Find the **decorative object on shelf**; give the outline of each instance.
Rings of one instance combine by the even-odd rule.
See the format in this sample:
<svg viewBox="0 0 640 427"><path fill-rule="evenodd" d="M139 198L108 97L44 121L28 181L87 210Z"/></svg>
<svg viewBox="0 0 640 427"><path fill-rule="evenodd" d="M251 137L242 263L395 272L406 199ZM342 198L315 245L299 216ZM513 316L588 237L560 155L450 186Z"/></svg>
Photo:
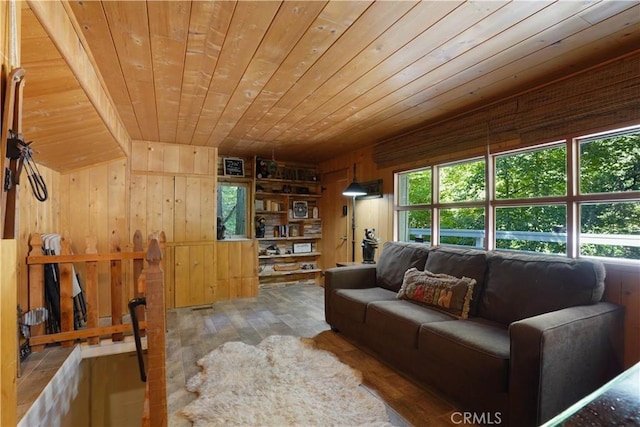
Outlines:
<svg viewBox="0 0 640 427"><path fill-rule="evenodd" d="M314 219L318 219L319 215L318 207L317 206L313 208L312 212L312 216Z"/></svg>
<svg viewBox="0 0 640 427"><path fill-rule="evenodd" d="M226 226L224 226L222 217L217 217L217 238L218 240L222 240L225 238L224 234L226 230Z"/></svg>
<svg viewBox="0 0 640 427"><path fill-rule="evenodd" d="M257 159L256 162L256 177L260 179L267 179L272 177L272 176L269 171L270 161L263 159Z"/></svg>
<svg viewBox="0 0 640 427"><path fill-rule="evenodd" d="M355 232L356 228L355 209L356 205L355 201L357 196L363 196L367 194L365 189L358 183L356 175L356 165L354 162L353 171L353 180L345 190L341 193L345 196L352 197L352 232L351 236L352 244L352 261L355 261Z"/></svg>
<svg viewBox="0 0 640 427"><path fill-rule="evenodd" d="M377 180L362 182L361 184L367 194L356 196L357 201L358 200L371 199L380 198L382 197L382 179Z"/></svg>
<svg viewBox="0 0 640 427"><path fill-rule="evenodd" d="M266 254L269 255L280 255L281 253L279 248L275 245L271 245L266 248Z"/></svg>
<svg viewBox="0 0 640 427"><path fill-rule="evenodd" d="M294 243L293 246L293 252L294 254L303 253L308 253L312 252L312 244L310 243Z"/></svg>
<svg viewBox="0 0 640 427"><path fill-rule="evenodd" d="M263 217L260 217L256 218L256 238L264 238L265 236L265 227L266 219Z"/></svg>
<svg viewBox="0 0 640 427"><path fill-rule="evenodd" d="M290 264L277 264L273 266L273 270L276 271L294 271L300 269L300 264L298 263L292 263Z"/></svg>
<svg viewBox="0 0 640 427"><path fill-rule="evenodd" d="M292 202L293 210L293 218L308 218L308 203L305 201L294 201Z"/></svg>
<svg viewBox="0 0 640 427"><path fill-rule="evenodd" d="M374 259L375 255L375 251L379 243L379 239L375 235L375 229L371 229L365 228L365 237L362 242L363 254L363 263L367 264L371 264L375 263Z"/></svg>
<svg viewBox="0 0 640 427"><path fill-rule="evenodd" d="M223 158L223 174L226 176L235 176L244 177L244 160L240 158Z"/></svg>
<svg viewBox="0 0 640 427"><path fill-rule="evenodd" d="M282 192L286 194L290 194L292 192L292 188L291 185L285 184L283 187Z"/></svg>

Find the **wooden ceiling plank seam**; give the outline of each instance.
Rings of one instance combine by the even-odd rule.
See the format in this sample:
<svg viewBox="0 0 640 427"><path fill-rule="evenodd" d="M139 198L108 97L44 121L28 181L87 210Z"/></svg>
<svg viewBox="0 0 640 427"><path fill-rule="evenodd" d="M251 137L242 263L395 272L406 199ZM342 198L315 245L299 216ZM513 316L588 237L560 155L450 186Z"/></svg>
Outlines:
<svg viewBox="0 0 640 427"><path fill-rule="evenodd" d="M377 67L382 67L386 60L396 52L403 50L430 27L436 23L438 19L449 15L464 3L454 2L444 2L439 4L443 9L436 12L432 10L432 3L424 2L417 5L374 40L363 51L356 55L335 74L324 82L313 94L307 102L300 104L288 114L291 118L288 124L280 125L279 134L273 133L269 136L274 139L287 140L292 139L294 134L301 125L303 129L307 127L306 120L315 113L321 116L318 120L322 120L323 116L321 110L323 106L350 85ZM386 57L370 58L372 52L386 54ZM358 90L359 85L351 86L352 90ZM403 29L405 28L414 29L414 33ZM402 35L400 40L392 40L398 38L397 33ZM311 119L309 126L317 120Z"/></svg>
<svg viewBox="0 0 640 427"><path fill-rule="evenodd" d="M148 2L148 8L151 51L154 74L154 88L157 101L157 117L160 141L173 141L177 130L177 123L180 99L180 90L182 86L187 45L187 38L191 8L191 1L174 1L172 2Z"/></svg>
<svg viewBox="0 0 640 427"><path fill-rule="evenodd" d="M421 93L434 92L434 95L442 96L459 86L460 81L468 82L472 80L487 78L488 72L478 76L473 67L482 67L483 62L491 62L495 64L497 56L500 55L511 62L503 61L502 68L522 60L530 55L520 56L516 60L511 52L517 50L528 41L532 46L533 50L539 51L544 47L537 47L542 40L542 46L548 45L547 36L552 34L558 28L564 29L565 25L557 24L551 25L545 28L541 28L537 25L532 24L531 28L536 28L536 32L529 37L494 55L486 58L472 67L467 67L461 71L451 69L457 65L452 62L443 65L443 69L439 71L440 79L432 73L421 77L389 94L385 97L378 98L377 103L385 108L377 107L373 104L359 110L359 116L364 116L376 122L381 119L385 120L389 117L378 115L390 110L395 105L407 102L406 100L419 97ZM338 126L340 130L350 132L357 130L358 124L352 124L355 118L349 117L342 117ZM405 107L413 110L416 115L423 115L423 109L418 108L419 101ZM395 104L385 106L384 102L385 98L396 100ZM428 81L432 83L420 91L415 89ZM558 9L543 9L549 13L559 14ZM544 21L548 13L544 13L542 17L534 21L538 22ZM565 20L576 16L577 11L572 11L570 16L566 17ZM423 102L434 104L433 99L427 98ZM459 82L449 84L443 87L446 81L457 81ZM325 134L317 133L318 138ZM530 65L526 64L521 67L526 68ZM398 96L399 92L407 94ZM363 129L368 127L361 123ZM508 37L509 32L502 34ZM461 73L463 77L456 77ZM460 96L468 96L468 94Z"/></svg>
<svg viewBox="0 0 640 427"><path fill-rule="evenodd" d="M94 1L84 2L69 2L68 6L78 22L84 37L90 49L96 53L92 55L96 65L119 115L128 132L131 139L141 138L141 131L133 110L130 97L118 59L116 50L104 9L101 2Z"/></svg>
<svg viewBox="0 0 640 427"><path fill-rule="evenodd" d="M417 78L427 76L431 86L435 85L439 79L432 74L449 75L450 71L438 71L438 68L454 65L454 61L458 64L467 64L470 69L479 60L470 58L468 54L474 52L478 46L483 45L482 51L487 55L503 46L502 40L510 40L507 29L512 29L518 23L549 6L542 2L519 3L532 8L522 7L515 11L507 8L502 8L492 14L491 21L471 25L469 29L465 30L446 42L435 47L431 51L412 62L404 61L406 65L403 69L385 64L384 70L385 74L367 84L357 82L353 85L365 87L368 89L348 98L349 92L341 93L342 97L336 97L332 99L330 105L333 111L328 110L319 117L309 116L304 124L306 129L299 129L299 137L303 139L327 131L327 122L335 122L340 123L355 111L359 111L403 84L408 84ZM447 57L449 61L439 66L430 58L432 53L437 50L447 50ZM465 50L454 52L446 47L454 38L457 46L464 45ZM467 43L463 41L471 39L472 34L484 28L483 37L476 38L474 43ZM487 28L491 28L497 36L491 37L486 34ZM401 79L403 75L408 79L404 83ZM460 20L456 15L455 20ZM410 70L416 70L415 74Z"/></svg>
<svg viewBox="0 0 640 427"><path fill-rule="evenodd" d="M558 85L559 89L557 90L562 90L561 86L568 84L569 80L573 80L572 84L568 87L572 88L579 87L586 87L590 86L589 81L591 75L588 73L582 72L578 72L572 75L562 77L553 81L554 86ZM534 92L532 95L530 90L528 91L524 91L514 96L523 99L538 96ZM458 117L463 114L473 114L468 112L464 113L460 112L460 108L457 115L452 114L451 117L457 116ZM579 99L586 99L584 96L577 100L581 106L585 103ZM425 125L423 123L422 127L429 126L433 125L438 122L431 121L431 125ZM575 83L575 79L579 79L583 83ZM482 104L477 108L485 108L483 107L489 104ZM543 86L536 87L539 88L543 87L548 86L548 82ZM595 68L596 67L587 67L587 70ZM498 103L503 102L507 102L504 100L499 100ZM567 89L567 93L570 93L571 89ZM564 109L566 109L567 105L565 102ZM597 67L601 67L601 64L598 64ZM621 67L625 65L622 63ZM586 97L588 98L588 94ZM637 63L637 57L636 60Z"/></svg>
<svg viewBox="0 0 640 427"><path fill-rule="evenodd" d="M191 144L197 124L198 118L202 113L207 90L210 85L237 2L196 2L192 5L187 43L183 81L181 92L175 141L179 143Z"/></svg>
<svg viewBox="0 0 640 427"><path fill-rule="evenodd" d="M151 140L159 140L156 103L153 82L153 69L151 55L151 46L146 2L135 1L127 2L108 2L101 2L110 28L117 55L134 111L144 139Z"/></svg>
<svg viewBox="0 0 640 427"><path fill-rule="evenodd" d="M370 75L374 69L382 69L389 73L395 74L395 69L386 71L390 67L386 64L386 60L393 55L389 55L382 64L380 63L361 74L354 80L342 84L334 82L335 78L325 83L327 87L341 88L340 92L330 91L326 89L318 91L318 93L334 93L335 96L325 100L317 109L312 112L302 112L297 123L293 124L289 129L281 134L280 139L285 140L291 139L293 135L297 135L299 139L304 139L316 132L313 126L320 122L325 121L329 115L335 112L339 107L329 107L323 111L323 107L333 101L337 103L341 102L337 95L341 94L348 88L353 92L357 93L359 87L376 88L383 79L381 78L371 81L361 81L365 76ZM461 35L467 33L472 30L474 34L480 33L480 29L488 27L494 28L495 26L490 23L486 26L482 26L482 21L487 19L505 9L506 4L495 4L498 6L494 10L482 8L482 15L474 19L462 20L459 14L461 10L466 4L454 11L450 10L447 14L443 16L437 24L439 27L450 28L456 28L456 26L451 26L446 22L451 21L455 21L460 32L456 34L451 35L445 43L450 42L455 39L457 46L463 45L465 50L471 49L474 43L464 43L465 37L460 41ZM414 37L397 51L408 61L414 58L407 58L406 51L407 44L412 43L416 40L421 44L426 41L424 35L429 34L432 39L432 32L437 34L441 37L448 33L435 29L437 23L433 23L433 31L429 31L429 28L424 28L424 31ZM430 54L443 46L442 44L433 48L421 57L430 56ZM525 3L525 5L534 5L536 10L542 7L537 3ZM517 15L508 17L512 20L520 19ZM400 22L399 26L409 26L409 23ZM464 16L470 16L466 11ZM327 96L323 96L321 100L327 98ZM449 5L451 3L447 2L445 4Z"/></svg>
<svg viewBox="0 0 640 427"><path fill-rule="evenodd" d="M337 72L353 53L361 52L371 41L377 37L417 4L415 1L396 3L378 2L371 5L339 38L305 73L276 103L270 110L271 114L267 120L263 120L259 125L262 130L258 133L253 133L256 139L267 139L269 132L277 131L278 124L286 115L272 113L290 111L312 94L318 87L318 81L324 81Z"/></svg>
<svg viewBox="0 0 640 427"><path fill-rule="evenodd" d="M236 124L243 116L253 101L269 81L282 63L303 37L311 23L315 21L327 2L317 2L299 1L297 2L285 2L279 9L263 38L255 54L244 73L229 102L225 107L218 124L209 137L207 145L212 146L218 145L215 141L223 141ZM272 47L277 45L277 49Z"/></svg>
<svg viewBox="0 0 640 427"><path fill-rule="evenodd" d="M577 37L582 33L581 37L584 37L584 32L592 32L609 31L612 26L620 26L622 31L629 31L625 24L628 20L626 16L622 16L619 14L609 19L615 18L619 21L617 25L613 24L610 20L597 26L591 26L585 21L576 16L575 22L578 26L581 23L588 27L581 31L575 32L567 37L562 37L567 43L557 44L554 43L529 55L529 62L520 66L519 75L518 79L526 81L531 79L526 77L529 74L535 75L546 63L546 75L552 75L552 71L557 67L554 59L562 57L566 59L570 52L574 50L566 46L571 45L571 37ZM501 67L475 80L488 80L494 82L484 87L486 88L494 87L496 93L501 92L501 88L513 85L513 80L512 68ZM447 94L440 94L426 102L436 103L440 105L440 108L445 108L447 104L452 103L459 105L463 102L468 103L468 94L466 91L454 86ZM421 118L419 103L415 105L407 107L407 111L415 111L412 115L403 121L398 121L398 126L407 125L406 121L415 122L416 118ZM591 43L580 49L588 50L593 49L593 46L598 43L598 39L594 39ZM488 74L494 75L501 71L504 76L500 79L493 79ZM438 97L448 96L449 100L447 103L438 103ZM396 122L395 115L391 115L381 120L385 121ZM474 93L481 94L481 87L478 86ZM549 55L549 49L554 50L553 54ZM446 112L451 113L456 110L451 109ZM459 93L457 97L451 95L454 93ZM366 126L362 126L362 130L366 130ZM601 25L607 25L607 27L601 27ZM532 67L531 64L538 64ZM605 28L605 30L600 30L600 28ZM357 130L352 128L351 131Z"/></svg>
<svg viewBox="0 0 640 427"><path fill-rule="evenodd" d="M282 95L303 76L306 71L320 58L321 54L330 48L348 27L332 21L342 21L338 19L330 19L334 14L347 19L347 23L352 23L369 7L371 3L351 1L353 2L329 2L301 40L292 51L269 81L231 132L232 136L238 138L247 137L252 138L251 129L264 118ZM341 13L336 13L339 9Z"/></svg>
<svg viewBox="0 0 640 427"><path fill-rule="evenodd" d="M194 145L206 145L208 139L219 120L224 108L241 79L271 23L281 5L281 1L265 1L260 3L244 2L239 2L236 7L210 84L203 106L202 112L207 114L201 114L198 120L194 134ZM252 25L247 25L248 21Z"/></svg>
<svg viewBox="0 0 640 427"><path fill-rule="evenodd" d="M361 111L378 100L416 81L425 88L433 87L459 72L459 68L463 67L467 70L475 70L479 63L490 60L494 53L504 49L507 43L515 39L512 33L524 31L519 27L510 26L506 29L502 27L498 27L499 34L483 42L482 55L476 54L474 49L459 53L458 57L452 58L446 62L438 64L428 53L379 84L371 87L357 98L345 103L343 107L328 117L328 121L336 121L342 126L346 125L345 120L349 120L354 111ZM407 82L396 82L399 75L413 76L413 68L420 74ZM324 124L321 128L311 127L309 133L317 136L326 130ZM531 31L540 31L540 22L532 22L530 25ZM456 36L434 48L431 52L438 49L446 49L447 42L458 38ZM549 6L541 2L533 2L528 5L542 5L543 12ZM406 91L409 95L416 92L411 88ZM504 9L499 9L509 14L514 12ZM455 22L459 20L459 16L453 16ZM494 24L490 23L486 26L494 28ZM444 28L450 27L444 22ZM437 26L436 32L440 33ZM531 18L540 11L535 14L528 17ZM517 18L517 14L512 15Z"/></svg>

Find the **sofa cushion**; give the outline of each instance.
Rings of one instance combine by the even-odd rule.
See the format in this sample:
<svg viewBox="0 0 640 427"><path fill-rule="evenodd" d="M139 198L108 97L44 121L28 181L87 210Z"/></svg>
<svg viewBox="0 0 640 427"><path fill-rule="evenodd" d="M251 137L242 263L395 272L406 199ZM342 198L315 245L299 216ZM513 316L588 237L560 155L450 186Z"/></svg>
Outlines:
<svg viewBox="0 0 640 427"><path fill-rule="evenodd" d="M468 277L476 280L476 284L474 287L469 310L469 316L476 316L480 298L481 292L485 284L485 279L487 268L487 253L481 250L443 246L430 250L424 269L436 273L444 273L456 277Z"/></svg>
<svg viewBox="0 0 640 427"><path fill-rule="evenodd" d="M331 303L335 312L354 321L361 323L365 323L365 315L368 304L373 301L387 300L396 301L396 293L379 287L374 288L356 289L339 289L334 292Z"/></svg>
<svg viewBox="0 0 640 427"><path fill-rule="evenodd" d="M605 270L603 265L596 261L551 256L495 253L488 258L488 277L478 311L478 316L507 325L515 321L545 313L573 306L594 304L600 300L604 291Z"/></svg>
<svg viewBox="0 0 640 427"><path fill-rule="evenodd" d="M427 271L419 271L415 268L411 268L405 272L402 285L397 295L398 299L402 299L411 300L449 312L464 319L468 317L469 305L476 280L465 277L459 278L442 273L438 274Z"/></svg>
<svg viewBox="0 0 640 427"><path fill-rule="evenodd" d="M418 348L427 360L432 360L437 366L448 367L432 374L443 376L439 382L445 382L448 374L448 369L452 369L477 382L481 380L486 390L497 391L508 391L509 358L510 354L510 342L507 329L499 324L478 319L427 323L421 325L418 338Z"/></svg>
<svg viewBox="0 0 640 427"><path fill-rule="evenodd" d="M385 242L376 267L376 278L377 286L397 292L401 288L404 272L413 267L423 271L429 251L429 246L421 244L402 242Z"/></svg>
<svg viewBox="0 0 640 427"><path fill-rule="evenodd" d="M366 324L375 329L377 334L381 335L393 340L396 344L404 347L413 349L417 348L418 331L422 323L437 322L451 320L455 319L452 316L442 312L430 309L408 301L378 301L372 302L368 305L366 313Z"/></svg>

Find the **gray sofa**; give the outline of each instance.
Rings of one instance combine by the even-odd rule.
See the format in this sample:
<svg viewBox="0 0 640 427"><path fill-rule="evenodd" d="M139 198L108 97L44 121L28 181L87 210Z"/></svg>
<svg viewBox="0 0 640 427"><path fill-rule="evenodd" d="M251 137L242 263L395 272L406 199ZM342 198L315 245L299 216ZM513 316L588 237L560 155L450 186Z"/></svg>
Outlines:
<svg viewBox="0 0 640 427"><path fill-rule="evenodd" d="M603 301L605 269L601 263L585 260L573 260L562 257L513 254L451 247L431 247L416 243L386 242L376 264L327 269L325 279L325 316L332 329L362 345L405 374L439 390L456 403L461 411L470 412L488 424L524 426L541 424L600 386L622 370L623 311L620 306ZM475 285L466 289L471 298L462 314L419 300L407 299L407 288L402 287L406 272L413 268L411 275L426 271L475 280Z"/></svg>

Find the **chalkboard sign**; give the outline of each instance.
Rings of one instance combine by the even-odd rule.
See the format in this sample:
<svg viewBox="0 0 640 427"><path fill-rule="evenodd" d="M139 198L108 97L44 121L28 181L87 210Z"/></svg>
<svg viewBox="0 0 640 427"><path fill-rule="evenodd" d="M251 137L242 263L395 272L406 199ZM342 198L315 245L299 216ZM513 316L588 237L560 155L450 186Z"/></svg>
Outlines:
<svg viewBox="0 0 640 427"><path fill-rule="evenodd" d="M239 158L223 158L223 172L225 176L244 176L244 160Z"/></svg>

